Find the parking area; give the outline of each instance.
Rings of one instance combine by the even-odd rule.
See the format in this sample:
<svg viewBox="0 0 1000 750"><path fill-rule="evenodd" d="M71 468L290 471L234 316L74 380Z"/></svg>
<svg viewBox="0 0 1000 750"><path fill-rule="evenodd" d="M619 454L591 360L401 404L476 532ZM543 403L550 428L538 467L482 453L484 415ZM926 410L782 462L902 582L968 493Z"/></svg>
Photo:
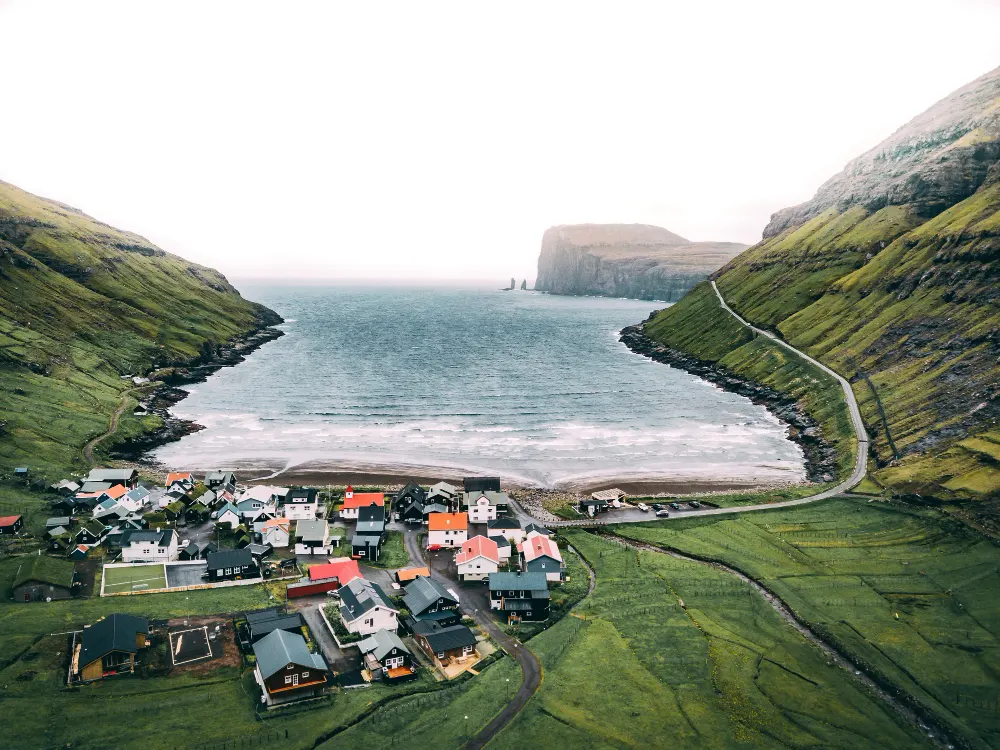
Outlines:
<svg viewBox="0 0 1000 750"><path fill-rule="evenodd" d="M200 585L208 582L202 578L202 575L207 572L207 563L201 562L194 564L169 564L165 565L167 586L173 588L185 586Z"/></svg>

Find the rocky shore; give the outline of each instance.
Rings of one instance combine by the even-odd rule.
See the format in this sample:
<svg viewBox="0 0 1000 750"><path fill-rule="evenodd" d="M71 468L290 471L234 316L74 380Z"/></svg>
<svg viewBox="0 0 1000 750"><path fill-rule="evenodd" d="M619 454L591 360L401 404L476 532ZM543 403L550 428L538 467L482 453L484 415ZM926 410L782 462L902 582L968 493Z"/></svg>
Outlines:
<svg viewBox="0 0 1000 750"><path fill-rule="evenodd" d="M698 359L654 341L644 334L644 324L656 316L656 311L645 322L622 329L618 339L634 352L693 374L717 385L725 390L747 397L754 403L763 406L787 426L790 438L802 448L805 458L807 476L811 482L831 482L837 474L835 449L824 439L818 423L813 419L792 399L769 387L740 378L717 364Z"/></svg>
<svg viewBox="0 0 1000 750"><path fill-rule="evenodd" d="M284 321L276 316L261 321L261 326L248 333L212 348L207 349L202 355L183 365L166 368L150 373L150 379L158 381L162 384L149 390L140 403L142 410L136 415L151 415L159 417L163 424L156 429L119 442L108 452L111 457L119 460L136 462L146 465L153 463L146 454L153 449L205 428L193 421L176 418L170 414L169 409L188 395L180 386L205 381L209 376L222 368L236 365L244 361L246 357L267 343L285 334L273 326Z"/></svg>

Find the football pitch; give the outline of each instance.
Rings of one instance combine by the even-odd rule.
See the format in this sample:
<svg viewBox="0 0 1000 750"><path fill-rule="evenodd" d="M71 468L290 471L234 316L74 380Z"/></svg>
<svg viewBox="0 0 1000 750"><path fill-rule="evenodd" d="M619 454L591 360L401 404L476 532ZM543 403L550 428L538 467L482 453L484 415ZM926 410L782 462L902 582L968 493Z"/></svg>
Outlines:
<svg viewBox="0 0 1000 750"><path fill-rule="evenodd" d="M168 588L164 564L151 564L138 566L111 568L104 567L104 582L103 587L104 593L114 593L160 589Z"/></svg>

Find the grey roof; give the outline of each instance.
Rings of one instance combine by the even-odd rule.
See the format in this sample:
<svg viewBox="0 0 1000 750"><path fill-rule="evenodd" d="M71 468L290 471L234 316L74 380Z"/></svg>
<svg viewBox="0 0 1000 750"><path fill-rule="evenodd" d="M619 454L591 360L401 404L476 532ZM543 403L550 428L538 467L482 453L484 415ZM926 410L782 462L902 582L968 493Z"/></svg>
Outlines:
<svg viewBox="0 0 1000 750"><path fill-rule="evenodd" d="M503 536L489 536L488 538L495 543L500 547L510 547L511 545L510 540Z"/></svg>
<svg viewBox="0 0 1000 750"><path fill-rule="evenodd" d="M123 532L121 542L123 547L135 542L156 542L158 546L165 547L169 546L173 537L174 531L171 529L164 529L159 531L146 529L142 530L137 530L129 529Z"/></svg>
<svg viewBox="0 0 1000 750"><path fill-rule="evenodd" d="M277 630L283 630L294 633L296 630L300 630L303 624L302 616L298 613L283 615L273 609L262 613L257 613L257 617L251 618L248 614L247 618L252 639L256 640Z"/></svg>
<svg viewBox="0 0 1000 750"><path fill-rule="evenodd" d="M49 486L51 489L58 490L67 489L73 492L80 490L80 484L74 481L66 479L64 479Z"/></svg>
<svg viewBox="0 0 1000 750"><path fill-rule="evenodd" d="M385 506L371 505L358 509L358 516L357 520L359 525L362 523L380 523L384 525L386 518L386 511Z"/></svg>
<svg viewBox="0 0 1000 750"><path fill-rule="evenodd" d="M544 527L534 523L530 523L524 529L527 535L533 532L548 536L554 535L552 531Z"/></svg>
<svg viewBox="0 0 1000 750"><path fill-rule="evenodd" d="M113 486L111 482L105 481L85 481L80 488L80 492L86 494L105 491L109 489Z"/></svg>
<svg viewBox="0 0 1000 750"><path fill-rule="evenodd" d="M303 502L310 503L316 501L317 490L314 488L292 488L286 496L286 502Z"/></svg>
<svg viewBox="0 0 1000 750"><path fill-rule="evenodd" d="M355 578L339 589L341 596L341 613L345 621L353 621L379 605L397 611L389 598L377 584L362 578Z"/></svg>
<svg viewBox="0 0 1000 750"><path fill-rule="evenodd" d="M396 633L384 629L380 629L370 636L359 642L359 647L362 653L372 653L379 662L380 662L395 648L407 654L411 653Z"/></svg>
<svg viewBox="0 0 1000 750"><path fill-rule="evenodd" d="M258 667L263 678L267 679L290 663L325 670L329 669L320 655L310 653L305 640L301 635L293 634L283 630L274 630L253 645Z"/></svg>
<svg viewBox="0 0 1000 750"><path fill-rule="evenodd" d="M56 537L69 532L65 526L58 526L50 529L48 533L53 537Z"/></svg>
<svg viewBox="0 0 1000 750"><path fill-rule="evenodd" d="M457 604L457 599L440 583L425 576L417 576L406 588L406 593L403 598L405 604L408 610L415 616L419 615L442 598Z"/></svg>
<svg viewBox="0 0 1000 750"><path fill-rule="evenodd" d="M134 478L137 474L137 470L133 469L92 469L86 478L86 482L127 482Z"/></svg>
<svg viewBox="0 0 1000 750"><path fill-rule="evenodd" d="M209 570L214 570L254 564L252 556L249 550L245 549L234 550L228 549L208 552L206 558Z"/></svg>
<svg viewBox="0 0 1000 750"><path fill-rule="evenodd" d="M190 543L189 545L180 551L180 554L185 555L191 557L196 557L199 553L199 549L198 545L194 543Z"/></svg>
<svg viewBox="0 0 1000 750"><path fill-rule="evenodd" d="M423 506L423 513L425 514L441 512L443 513L449 510L447 506L442 504L436 503L430 503L430 504Z"/></svg>
<svg viewBox="0 0 1000 750"><path fill-rule="evenodd" d="M498 518L487 522L487 529L520 529L522 528L520 520L516 518Z"/></svg>
<svg viewBox="0 0 1000 750"><path fill-rule="evenodd" d="M463 493L462 502L463 506L468 506L471 501L477 500L481 496L485 496L491 506L505 505L509 504L510 500L509 496L505 493L501 492L487 490L485 491L476 491Z"/></svg>
<svg viewBox="0 0 1000 750"><path fill-rule="evenodd" d="M423 634L424 638L433 651L441 652L476 644L476 638L474 634L466 625L456 624Z"/></svg>
<svg viewBox="0 0 1000 750"><path fill-rule="evenodd" d="M150 491L143 487L138 487L130 491L124 496L135 502L142 502L151 495Z"/></svg>
<svg viewBox="0 0 1000 750"><path fill-rule="evenodd" d="M113 614L85 629L81 636L81 649L78 662L81 669L85 666L113 651L137 653L136 638L138 633L146 633L149 629L148 619L126 614Z"/></svg>
<svg viewBox="0 0 1000 750"><path fill-rule="evenodd" d="M547 590L548 586L545 574L540 572L495 572L489 574L489 590Z"/></svg>
<svg viewBox="0 0 1000 750"><path fill-rule="evenodd" d="M365 522L359 521L356 525L355 530L357 534L372 535L381 535L385 530L385 521L369 521Z"/></svg>
<svg viewBox="0 0 1000 750"><path fill-rule="evenodd" d="M295 531L295 537L303 541L308 542L314 541L321 542L325 540L328 535L328 530L327 521L322 519L306 519L297 521Z"/></svg>
<svg viewBox="0 0 1000 750"><path fill-rule="evenodd" d="M351 539L351 543L352 547L357 546L379 546L382 541L382 536L377 534L354 534Z"/></svg>
<svg viewBox="0 0 1000 750"><path fill-rule="evenodd" d="M70 517L66 516L60 517L54 517L46 519L46 527L49 528L57 526L68 526L71 522Z"/></svg>

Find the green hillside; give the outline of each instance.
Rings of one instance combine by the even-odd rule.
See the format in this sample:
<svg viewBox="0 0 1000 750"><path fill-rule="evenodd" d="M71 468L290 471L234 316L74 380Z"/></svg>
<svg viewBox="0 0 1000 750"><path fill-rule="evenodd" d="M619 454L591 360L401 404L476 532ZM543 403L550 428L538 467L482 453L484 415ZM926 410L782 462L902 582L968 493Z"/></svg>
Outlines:
<svg viewBox="0 0 1000 750"><path fill-rule="evenodd" d="M721 269L714 278L728 303L747 320L780 333L786 340L837 370L851 381L875 446L873 479L895 492L929 495L945 500L1000 498L1000 155L1000 68L980 78L930 108L823 185L811 202L774 214L762 240ZM753 352L765 346L750 339L716 303L706 283L645 327L655 340L800 397L834 443L844 436L832 411L835 389L826 387L821 397L804 395L800 387L806 374L799 364L771 366Z"/></svg>
<svg viewBox="0 0 1000 750"><path fill-rule="evenodd" d="M281 320L273 311L243 299L221 274L165 252L138 235L115 229L63 204L32 195L0 181L0 466L5 474L14 465L28 465L38 474L63 471L82 462L81 450L86 441L108 429L109 418L133 384L120 376L144 374L155 368L193 361L217 344ZM122 434L134 434L156 425L156 418L135 419L128 409L121 425Z"/></svg>

